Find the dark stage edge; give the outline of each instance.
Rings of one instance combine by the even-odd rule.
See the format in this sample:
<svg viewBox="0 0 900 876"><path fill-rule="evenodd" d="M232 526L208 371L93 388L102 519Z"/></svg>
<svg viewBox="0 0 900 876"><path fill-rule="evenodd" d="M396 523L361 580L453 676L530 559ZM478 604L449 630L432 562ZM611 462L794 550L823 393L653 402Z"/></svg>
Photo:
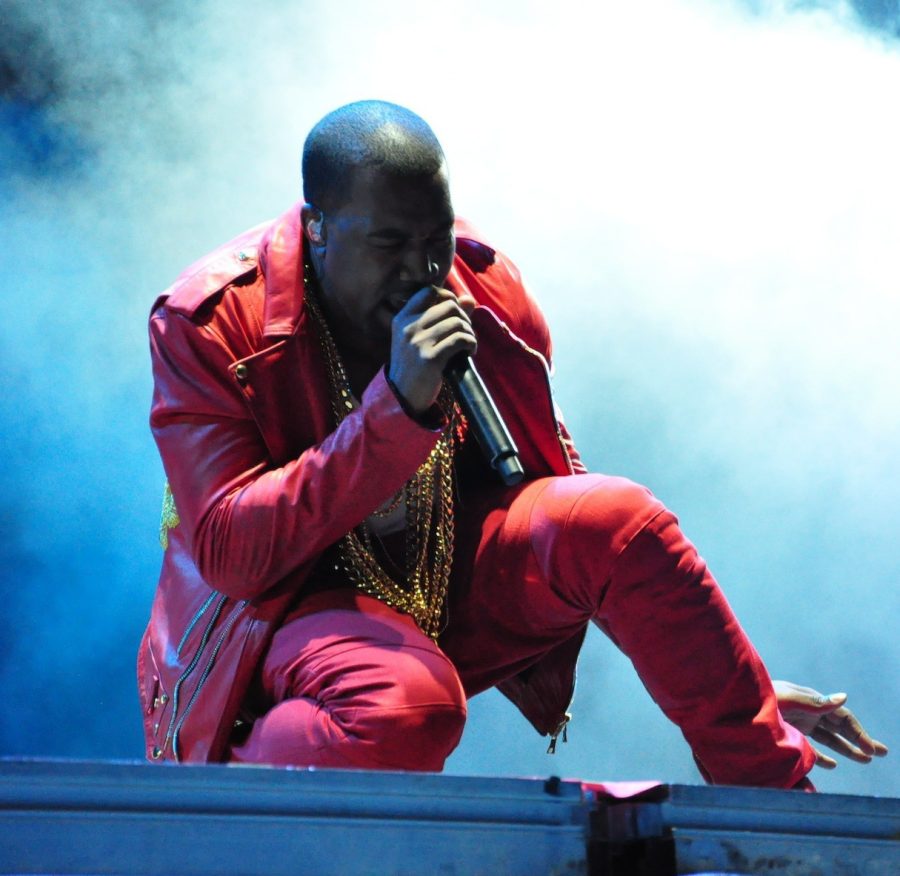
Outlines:
<svg viewBox="0 0 900 876"><path fill-rule="evenodd" d="M897 876L900 872L900 799L664 784L625 800L608 799L593 786L572 780L464 777L438 775L211 766L158 766L145 763L0 760L0 874L161 874L167 876L326 874L595 874L654 876L695 873Z"/></svg>

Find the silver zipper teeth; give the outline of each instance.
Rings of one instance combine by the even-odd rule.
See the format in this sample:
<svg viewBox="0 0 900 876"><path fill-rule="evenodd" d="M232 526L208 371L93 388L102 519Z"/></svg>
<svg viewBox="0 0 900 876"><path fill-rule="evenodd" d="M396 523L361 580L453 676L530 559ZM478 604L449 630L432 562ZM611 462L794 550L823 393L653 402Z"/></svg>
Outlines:
<svg viewBox="0 0 900 876"><path fill-rule="evenodd" d="M574 473L574 467L559 426L559 422L556 415L556 408L554 404L552 386L549 372L546 365L542 368L548 393L548 397L550 404L550 411L558 443L570 474Z"/></svg>
<svg viewBox="0 0 900 876"><path fill-rule="evenodd" d="M200 643L190 663L174 686L172 697L172 712L165 738L163 749L172 736L173 729L177 715L178 707L178 699L181 686L197 665L226 600L228 596L222 595L205 629Z"/></svg>
<svg viewBox="0 0 900 876"><path fill-rule="evenodd" d="M179 761L178 749L178 736L199 694L213 667L218 653L228 634L236 622L241 611L247 604L249 600L244 600L236 606L226 621L221 634L212 651L199 681L172 736L172 749L174 760Z"/></svg>
<svg viewBox="0 0 900 876"><path fill-rule="evenodd" d="M557 423L556 430L557 437L570 474L575 474L574 464L573 463L564 439Z"/></svg>
<svg viewBox="0 0 900 876"><path fill-rule="evenodd" d="M218 594L214 590L195 615L187 627L181 640L176 650L176 655L180 658L183 649L189 636L200 619Z"/></svg>

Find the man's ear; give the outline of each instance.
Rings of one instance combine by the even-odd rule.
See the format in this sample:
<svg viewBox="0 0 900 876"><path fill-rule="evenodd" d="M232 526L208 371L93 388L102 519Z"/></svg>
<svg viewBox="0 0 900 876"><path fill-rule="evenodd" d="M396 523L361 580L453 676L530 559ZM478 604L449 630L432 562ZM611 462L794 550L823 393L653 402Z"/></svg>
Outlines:
<svg viewBox="0 0 900 876"><path fill-rule="evenodd" d="M324 216L321 210L310 204L304 204L301 208L301 222L304 233L312 246L317 247L325 247L325 233Z"/></svg>

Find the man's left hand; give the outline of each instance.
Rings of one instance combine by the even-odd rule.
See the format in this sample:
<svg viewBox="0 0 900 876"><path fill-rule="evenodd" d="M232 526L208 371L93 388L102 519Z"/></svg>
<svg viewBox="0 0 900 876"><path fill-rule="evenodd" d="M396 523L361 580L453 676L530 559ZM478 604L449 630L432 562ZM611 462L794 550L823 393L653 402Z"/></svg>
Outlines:
<svg viewBox="0 0 900 876"><path fill-rule="evenodd" d="M846 692L826 696L811 688L801 686L785 681L772 681L780 711L785 720L820 744L858 763L870 763L873 757L885 756L888 752L887 746L869 736L856 717L844 704L848 698ZM832 770L838 765L837 761L814 747L817 765Z"/></svg>

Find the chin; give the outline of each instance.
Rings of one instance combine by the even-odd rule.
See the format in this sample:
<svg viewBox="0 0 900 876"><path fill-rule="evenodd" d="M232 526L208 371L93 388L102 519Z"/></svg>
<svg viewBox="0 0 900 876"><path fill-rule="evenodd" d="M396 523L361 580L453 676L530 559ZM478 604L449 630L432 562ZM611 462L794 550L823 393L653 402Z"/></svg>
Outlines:
<svg viewBox="0 0 900 876"><path fill-rule="evenodd" d="M390 332L368 333L361 332L358 336L356 349L351 352L362 358L376 360L380 363L386 362L390 359L391 341Z"/></svg>

